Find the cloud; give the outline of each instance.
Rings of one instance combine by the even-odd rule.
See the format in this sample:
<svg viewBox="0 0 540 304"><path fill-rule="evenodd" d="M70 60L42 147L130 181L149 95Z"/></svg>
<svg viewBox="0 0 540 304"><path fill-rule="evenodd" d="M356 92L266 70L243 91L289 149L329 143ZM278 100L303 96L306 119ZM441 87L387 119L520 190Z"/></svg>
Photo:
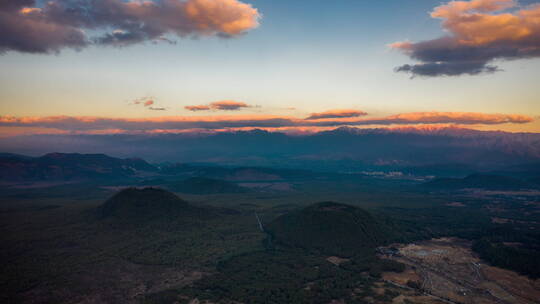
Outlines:
<svg viewBox="0 0 540 304"><path fill-rule="evenodd" d="M252 126L261 127L266 127L294 125L293 118L263 115L252 116L238 115L236 116L214 116L198 117L176 116L145 118L136 119L134 118L119 118L63 116L35 117L22 117L0 116L0 126L31 126L38 127L55 128L67 130L94 130L111 129L134 130L171 129L192 129L196 128L207 129L214 129L238 127L248 127Z"/></svg>
<svg viewBox="0 0 540 304"><path fill-rule="evenodd" d="M215 110L232 111L239 110L243 108L252 107L244 102L240 102L231 100L222 100L224 101L219 101L213 102L208 105L192 105L183 107L187 110L192 111L202 111Z"/></svg>
<svg viewBox="0 0 540 304"><path fill-rule="evenodd" d="M192 111L205 111L210 110L210 106L206 105L192 105L191 106L187 106L183 107L187 110Z"/></svg>
<svg viewBox="0 0 540 304"><path fill-rule="evenodd" d="M433 125L442 124L475 125L520 124L530 123L534 120L531 116L508 114L495 114L456 112L420 112L416 113L406 113L377 118L371 118L367 119L346 117L326 120L307 120L299 118L284 116L253 115L217 116L194 117L182 116L171 116L135 119L128 118L82 117L70 116L26 117L0 116L0 127L22 127L47 128L75 132L93 132L101 130L121 130L125 132L138 131L154 131L158 130L162 132L194 129L217 130L232 128L313 128L345 126L358 126L379 125L383 126L398 125L411 125L426 124Z"/></svg>
<svg viewBox="0 0 540 304"><path fill-rule="evenodd" d="M414 76L456 76L465 74L474 75L501 71L498 67L492 64L496 60L509 60L540 57L540 4L535 4L511 11L507 10L517 7L517 2L510 0L474 0L470 1L453 1L435 8L430 17L442 19L442 26L450 35L435 39L418 42L397 42L390 45L391 48L399 50L419 63L413 64L406 64L396 68L396 72L406 72Z"/></svg>
<svg viewBox="0 0 540 304"><path fill-rule="evenodd" d="M154 98L148 97L144 97L136 99L131 103L137 105L141 104L145 107L147 107L152 105L155 103L153 99Z"/></svg>
<svg viewBox="0 0 540 304"><path fill-rule="evenodd" d="M249 107L246 103L242 102L239 102L231 100L225 100L221 101L217 101L210 104L210 108L217 110L226 110L230 111L239 110L239 109Z"/></svg>
<svg viewBox="0 0 540 304"><path fill-rule="evenodd" d="M0 53L11 51L30 53L54 53L66 48L81 49L90 45L127 46L148 41L170 41L167 36L185 37L204 36L235 37L257 27L261 16L257 10L250 5L236 0L149 0L145 1L131 0L51 0L38 7L36 0L2 0L0 10Z"/></svg>
<svg viewBox="0 0 540 304"><path fill-rule="evenodd" d="M5 11L16 11L21 9L21 8L30 6L34 5L35 1L36 0L2 0L4 1L0 1L0 10Z"/></svg>
<svg viewBox="0 0 540 304"><path fill-rule="evenodd" d="M308 117L305 119L312 120L325 119L334 118L338 118L357 117L367 115L367 113L362 111L356 110L344 109L346 110L331 110L323 112L317 113L313 113Z"/></svg>
<svg viewBox="0 0 540 304"><path fill-rule="evenodd" d="M154 99L151 97L143 97L141 98L135 99L132 103L132 104L139 105L143 105L146 109L156 111L165 111L168 109L164 107L154 107L155 103Z"/></svg>

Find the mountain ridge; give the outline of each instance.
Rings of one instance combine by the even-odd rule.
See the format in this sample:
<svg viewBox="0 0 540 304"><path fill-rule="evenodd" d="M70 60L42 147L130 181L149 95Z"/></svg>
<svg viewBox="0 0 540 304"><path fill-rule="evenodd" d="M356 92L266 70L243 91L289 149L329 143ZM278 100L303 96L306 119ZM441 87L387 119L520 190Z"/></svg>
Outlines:
<svg viewBox="0 0 540 304"><path fill-rule="evenodd" d="M209 163L218 164L226 163L230 166L282 167L287 168L321 170L341 170L350 169L361 170L380 167L386 163L394 167L421 166L445 163L457 163L470 164L478 170L494 170L506 166L540 161L540 133L512 133L497 131L481 131L461 128L407 129L365 129L340 127L333 130L309 134L290 134L260 130L223 132L198 134L127 134L105 135L44 135L22 136L10 139L0 138L0 144L5 152L40 154L47 153L46 147L55 146L59 150L87 153L103 152L118 157L126 158L137 156L153 162Z"/></svg>

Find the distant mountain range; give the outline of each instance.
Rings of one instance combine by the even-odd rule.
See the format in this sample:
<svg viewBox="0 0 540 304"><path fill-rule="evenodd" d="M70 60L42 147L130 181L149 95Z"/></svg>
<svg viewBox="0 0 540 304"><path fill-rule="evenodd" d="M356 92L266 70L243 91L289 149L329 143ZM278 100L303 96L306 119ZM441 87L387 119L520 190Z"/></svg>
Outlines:
<svg viewBox="0 0 540 304"><path fill-rule="evenodd" d="M164 187L175 191L194 194L229 193L245 192L249 189L238 186L236 182L271 182L285 180L313 179L320 175L309 170L299 170L253 167L222 167L214 165L169 163L165 164L151 164L141 159L135 158L124 159L112 157L102 154L50 153L39 157L35 157L6 153L0 153L0 181L9 182L38 182L69 181L116 181L129 180L136 182L141 186L151 185Z"/></svg>
<svg viewBox="0 0 540 304"><path fill-rule="evenodd" d="M379 175L368 172L337 173L306 170L257 167L223 167L214 165L169 163L161 164L151 164L141 159L134 158L124 159L111 157L103 154L52 153L38 157L34 157L0 152L0 182L14 185L35 182L45 183L86 182L96 182L117 185L157 186L171 191L192 194L245 193L254 190L242 184L301 183L308 181L364 181L371 176L377 179ZM440 191L451 191L470 188L501 190L536 189L540 187L540 163L504 166L497 170L488 170L471 174L475 170L473 165L456 165L450 164L400 168L404 172L398 175L388 174L406 179L409 174L425 175L429 173L437 177L421 185L423 188Z"/></svg>
<svg viewBox="0 0 540 304"><path fill-rule="evenodd" d="M386 129L362 129L342 127L334 130L305 135L293 135L259 130L236 132L145 135L122 134L112 135L42 135L22 136L0 139L0 146L3 151L33 155L48 153L52 150L85 153L104 153L124 158L140 157L156 163L208 163L229 166L259 166L304 169L328 171L351 171L385 169L416 170L420 168L426 174L435 174L442 168L460 175L473 173L477 171L498 170L510 166L534 163L540 163L540 134L532 133L513 133L489 131L479 131L457 128L418 129L414 128Z"/></svg>
<svg viewBox="0 0 540 304"><path fill-rule="evenodd" d="M120 159L101 154L55 153L50 153L36 158L21 155L2 153L0 156L0 180L9 181L33 181L82 180L105 179L118 179L136 176L142 176L157 172L159 170L142 159L131 158L129 159Z"/></svg>

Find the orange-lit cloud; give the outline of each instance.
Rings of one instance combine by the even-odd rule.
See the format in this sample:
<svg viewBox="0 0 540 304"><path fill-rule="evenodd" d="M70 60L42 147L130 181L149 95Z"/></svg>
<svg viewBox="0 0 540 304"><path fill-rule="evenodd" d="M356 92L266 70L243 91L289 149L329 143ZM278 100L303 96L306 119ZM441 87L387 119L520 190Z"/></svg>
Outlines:
<svg viewBox="0 0 540 304"><path fill-rule="evenodd" d="M211 36L232 37L237 36L257 27L261 16L257 10L250 5L237 0L162 0L158 1L120 0L80 0L76 1L64 0L51 0L40 6L35 0L7 0L8 4L0 4L0 52L13 51L32 53L46 53L57 52L64 48L80 49L90 45L101 45L124 46L140 43L146 41L170 41L169 36L183 37L188 36ZM88 32L106 32L99 36L89 37Z"/></svg>
<svg viewBox="0 0 540 304"><path fill-rule="evenodd" d="M133 104L141 104L146 107L153 105L154 103L153 99L149 99L148 97L142 97L144 98L140 98L133 101Z"/></svg>
<svg viewBox="0 0 540 304"><path fill-rule="evenodd" d="M187 110L192 111L203 111L210 110L210 106L206 105L192 105L191 106L187 106L183 107Z"/></svg>
<svg viewBox="0 0 540 304"><path fill-rule="evenodd" d="M143 97L141 98L135 99L132 103L132 104L137 105L143 105L146 109L154 111L164 111L168 110L164 107L155 107L155 102L153 98L149 97Z"/></svg>
<svg viewBox="0 0 540 304"><path fill-rule="evenodd" d="M76 132L87 132L99 130L123 130L127 132L141 131L150 132L157 130L169 130L173 131L194 129L207 130L237 129L248 128L282 129L301 128L305 130L309 128L317 128L321 129L342 126L372 126L411 125L427 124L432 125L488 125L511 124L523 124L533 122L533 118L525 115L473 113L459 112L419 112L400 114L377 118L359 118L351 117L317 120L308 120L286 116L258 115L235 115L194 117L182 116L169 116L149 118L116 118L94 117L57 116L43 117L24 117L0 116L0 127L20 127L45 128Z"/></svg>
<svg viewBox="0 0 540 304"><path fill-rule="evenodd" d="M221 101L217 101L210 104L211 109L222 110L237 110L243 108L250 107L246 104L247 103L230 100L225 100Z"/></svg>
<svg viewBox="0 0 540 304"><path fill-rule="evenodd" d="M395 70L421 76L453 76L465 74L473 75L499 71L498 67L491 64L495 59L516 59L540 57L540 4L536 4L512 11L505 10L517 7L517 2L512 0L474 0L470 1L453 1L435 8L430 17L442 19L442 26L450 35L435 39L415 43L409 42L397 42L389 46L400 51L420 62L412 65L408 64L400 66Z"/></svg>
<svg viewBox="0 0 540 304"><path fill-rule="evenodd" d="M312 120L325 119L334 118L338 118L357 117L367 115L367 113L363 111L347 109L342 109L344 110L331 110L318 113L313 113L308 117L305 119Z"/></svg>
<svg viewBox="0 0 540 304"><path fill-rule="evenodd" d="M189 0L184 3L176 1L176 6L181 6L184 13L192 23L191 27L202 33L207 34L221 33L232 36L238 35L248 30L255 28L259 25L258 19L260 18L260 14L251 5L234 0Z"/></svg>
<svg viewBox="0 0 540 304"><path fill-rule="evenodd" d="M239 109L250 107L249 105L243 102L236 101L232 100L222 100L224 101L219 101L213 102L208 105L192 105L183 107L187 110L192 111L197 111L218 110L230 111L241 110Z"/></svg>

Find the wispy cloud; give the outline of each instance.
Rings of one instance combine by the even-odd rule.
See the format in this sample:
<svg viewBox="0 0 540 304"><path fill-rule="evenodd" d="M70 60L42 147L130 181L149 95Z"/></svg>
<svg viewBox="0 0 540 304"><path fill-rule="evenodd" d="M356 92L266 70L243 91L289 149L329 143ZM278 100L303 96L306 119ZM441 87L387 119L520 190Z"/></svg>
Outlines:
<svg viewBox="0 0 540 304"><path fill-rule="evenodd" d="M210 108L217 110L224 110L229 111L240 110L238 109L249 107L246 103L230 100L225 100L221 101L217 101L210 104Z"/></svg>
<svg viewBox="0 0 540 304"><path fill-rule="evenodd" d="M184 108L187 110L195 112L198 111L206 111L211 109L210 106L206 105L193 105L189 106L185 106Z"/></svg>
<svg viewBox="0 0 540 304"><path fill-rule="evenodd" d="M535 4L512 11L507 10L517 7L517 2L513 0L474 0L470 1L453 1L435 8L431 13L431 17L441 19L443 27L450 35L431 40L416 42L396 42L389 46L400 51L420 63L412 64L406 64L396 68L397 72L407 72L414 76L456 76L465 74L474 75L485 73L492 73L500 70L497 66L493 65L493 61L499 59L507 60L540 57L540 4Z"/></svg>
<svg viewBox="0 0 540 304"><path fill-rule="evenodd" d="M363 111L347 109L343 109L341 110L331 110L318 113L313 113L308 117L305 119L312 120L325 119L334 118L338 118L357 117L367 115L367 113Z"/></svg>
<svg viewBox="0 0 540 304"><path fill-rule="evenodd" d="M209 36L232 37L237 36L257 27L261 16L257 10L250 5L236 0L166 0L153 1L123 0L51 0L40 6L36 0L1 0L0 8L0 52L14 51L30 53L53 53L65 48L81 49L90 45L126 46L147 41L170 41L166 35L181 37L192 36Z"/></svg>
<svg viewBox="0 0 540 304"><path fill-rule="evenodd" d="M131 104L136 105L141 105L146 106L144 107L150 106L154 104L154 98L152 97L143 97L135 99L131 102Z"/></svg>
<svg viewBox="0 0 540 304"><path fill-rule="evenodd" d="M236 101L232 100L222 100L224 101L219 101L213 102L208 105L191 105L183 107L187 110L192 111L204 111L212 110L235 111L244 108L252 107L251 106L243 102Z"/></svg>
<svg viewBox="0 0 540 304"><path fill-rule="evenodd" d="M144 97L136 99L130 103L136 105L141 105L145 107L146 109L154 111L165 111L168 109L164 107L156 107L155 105L155 101L153 97Z"/></svg>
<svg viewBox="0 0 540 304"><path fill-rule="evenodd" d="M212 130L232 128L295 128L353 126L368 126L412 125L425 124L434 125L441 124L474 125L521 124L532 122L534 118L524 115L451 112L418 112L416 113L406 113L377 118L354 118L349 117L319 120L307 120L300 118L281 116L257 115L213 116L196 117L178 116L172 116L134 119L128 118L85 117L67 116L29 117L0 116L0 127L25 127L48 128L70 131L122 130L126 132L133 131L156 131L200 129Z"/></svg>

